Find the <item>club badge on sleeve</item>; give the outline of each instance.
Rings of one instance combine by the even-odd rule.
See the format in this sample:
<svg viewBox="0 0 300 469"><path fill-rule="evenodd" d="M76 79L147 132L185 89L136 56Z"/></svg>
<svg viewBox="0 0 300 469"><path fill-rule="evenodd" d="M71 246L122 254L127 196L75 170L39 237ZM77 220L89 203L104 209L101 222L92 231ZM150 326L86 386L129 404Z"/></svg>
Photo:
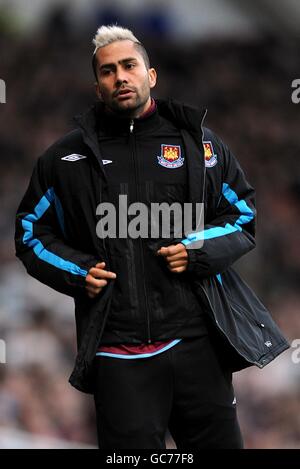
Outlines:
<svg viewBox="0 0 300 469"><path fill-rule="evenodd" d="M158 162L161 166L172 169L177 168L182 166L184 162L184 158L181 155L181 149L180 145L172 145L162 144L161 147L161 155L156 158L158 158Z"/></svg>
<svg viewBox="0 0 300 469"><path fill-rule="evenodd" d="M214 151L213 146L211 141L203 141L204 150L205 164L206 167L212 167L216 165L217 163L217 154L214 153Z"/></svg>

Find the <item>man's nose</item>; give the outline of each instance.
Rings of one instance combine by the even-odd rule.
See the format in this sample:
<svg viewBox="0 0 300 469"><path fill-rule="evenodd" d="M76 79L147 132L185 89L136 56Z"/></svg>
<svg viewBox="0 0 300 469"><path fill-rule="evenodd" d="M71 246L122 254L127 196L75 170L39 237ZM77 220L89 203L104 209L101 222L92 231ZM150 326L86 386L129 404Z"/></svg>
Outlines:
<svg viewBox="0 0 300 469"><path fill-rule="evenodd" d="M116 74L116 85L121 87L122 83L127 83L127 81L126 72L122 69L117 69Z"/></svg>

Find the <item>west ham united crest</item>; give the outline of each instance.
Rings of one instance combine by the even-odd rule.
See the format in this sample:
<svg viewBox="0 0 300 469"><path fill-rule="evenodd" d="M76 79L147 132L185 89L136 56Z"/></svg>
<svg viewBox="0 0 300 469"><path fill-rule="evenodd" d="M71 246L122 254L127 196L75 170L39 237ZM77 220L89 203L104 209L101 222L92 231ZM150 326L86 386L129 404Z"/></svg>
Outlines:
<svg viewBox="0 0 300 469"><path fill-rule="evenodd" d="M161 147L161 155L157 157L158 159L158 163L162 166L172 169L177 168L182 166L184 162L184 158L181 155L181 149L180 145L172 145L162 144Z"/></svg>
<svg viewBox="0 0 300 469"><path fill-rule="evenodd" d="M214 151L213 146L211 141L203 141L204 150L205 164L206 167L212 167L216 165L217 163L217 154L214 153Z"/></svg>

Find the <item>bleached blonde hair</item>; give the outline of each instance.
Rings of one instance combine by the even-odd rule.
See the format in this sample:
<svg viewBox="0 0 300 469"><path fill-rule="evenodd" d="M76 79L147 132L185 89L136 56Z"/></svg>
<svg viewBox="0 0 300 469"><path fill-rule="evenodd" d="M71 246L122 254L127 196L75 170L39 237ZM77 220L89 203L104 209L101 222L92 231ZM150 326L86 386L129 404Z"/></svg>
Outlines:
<svg viewBox="0 0 300 469"><path fill-rule="evenodd" d="M96 63L96 53L99 49L117 41L128 40L132 41L142 56L146 67L148 69L150 68L150 64L149 57L145 48L142 43L138 40L130 30L116 25L103 26L99 27L93 40L93 44L95 45L92 64L94 73L97 80Z"/></svg>
<svg viewBox="0 0 300 469"><path fill-rule="evenodd" d="M120 26L114 25L106 26L102 25L104 26L99 27L93 40L93 44L95 45L94 55L99 48L103 47L112 43L116 41L125 40L129 40L138 44L141 43L140 42L129 29L124 28Z"/></svg>

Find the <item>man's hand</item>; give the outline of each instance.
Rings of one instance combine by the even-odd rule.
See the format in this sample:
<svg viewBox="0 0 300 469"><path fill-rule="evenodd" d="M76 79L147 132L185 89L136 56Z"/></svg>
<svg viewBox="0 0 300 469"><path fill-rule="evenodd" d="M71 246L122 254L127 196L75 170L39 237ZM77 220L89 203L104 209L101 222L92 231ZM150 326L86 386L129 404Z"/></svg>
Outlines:
<svg viewBox="0 0 300 469"><path fill-rule="evenodd" d="M165 257L168 265L169 270L174 273L179 273L183 272L187 269L188 261L188 254L185 246L181 243L160 248L157 252L158 255Z"/></svg>
<svg viewBox="0 0 300 469"><path fill-rule="evenodd" d="M105 270L104 271L105 263L106 262L96 263L96 266L91 268L88 273L86 277L86 287L87 293L90 298L95 298L102 290L107 284L109 279L116 279L116 274L112 272Z"/></svg>

